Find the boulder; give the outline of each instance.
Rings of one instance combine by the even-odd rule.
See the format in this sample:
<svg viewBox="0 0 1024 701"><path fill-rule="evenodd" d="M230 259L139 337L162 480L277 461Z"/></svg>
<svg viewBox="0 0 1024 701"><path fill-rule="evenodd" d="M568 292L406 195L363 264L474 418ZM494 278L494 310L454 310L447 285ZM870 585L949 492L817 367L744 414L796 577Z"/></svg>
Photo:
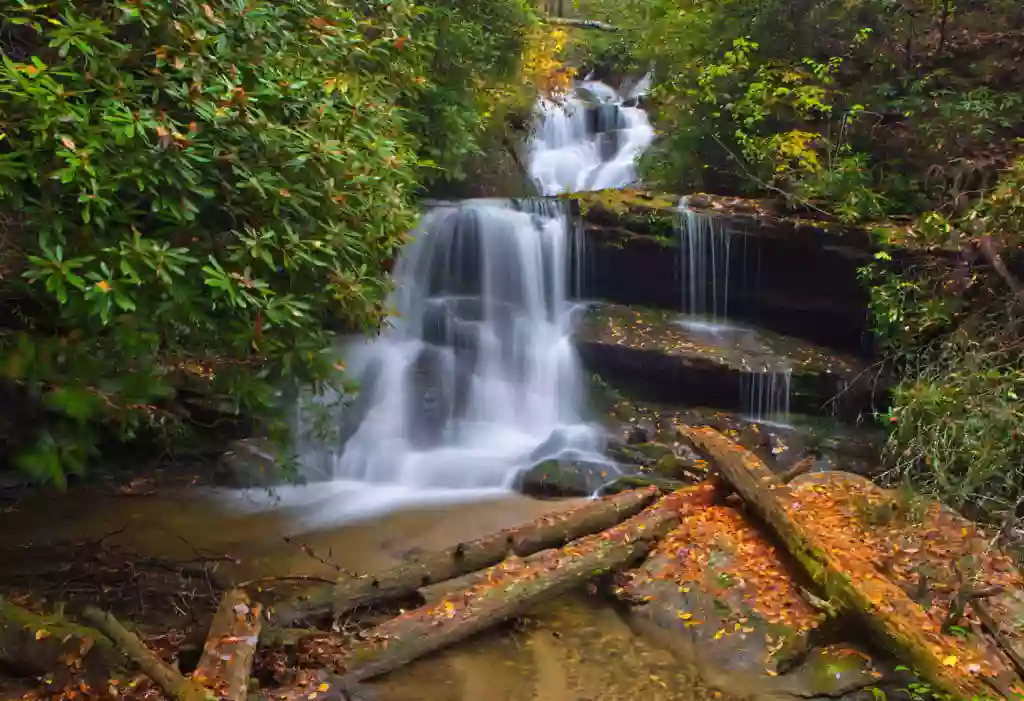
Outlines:
<svg viewBox="0 0 1024 701"><path fill-rule="evenodd" d="M514 484L516 490L526 495L541 498L575 497L592 495L603 485L618 476L619 472L618 468L612 464L595 462L571 457L545 459L518 475Z"/></svg>
<svg viewBox="0 0 1024 701"><path fill-rule="evenodd" d="M251 437L234 441L218 462L214 477L219 485L235 488L270 487L297 482L299 478L294 469L289 469L280 458L278 448L266 438Z"/></svg>

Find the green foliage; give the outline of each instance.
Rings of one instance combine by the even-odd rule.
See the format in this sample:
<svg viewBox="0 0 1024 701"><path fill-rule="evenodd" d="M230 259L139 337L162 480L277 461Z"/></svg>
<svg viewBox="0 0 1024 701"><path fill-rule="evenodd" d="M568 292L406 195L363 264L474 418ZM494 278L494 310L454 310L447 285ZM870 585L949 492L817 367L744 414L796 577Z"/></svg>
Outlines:
<svg viewBox="0 0 1024 701"><path fill-rule="evenodd" d="M993 268L970 266L966 259L952 265L935 260L902 270L892 270L884 254L869 274L873 276L872 303L876 330L886 350L905 378L895 390L887 420L892 429L887 449L892 475L981 516L1011 510L1024 496L1024 413L1020 399L1024 394L1024 342L1021 298ZM935 213L923 217L915 229L921 241L963 248L981 257L982 237L996 249L1011 253L1020 248L1024 208L1024 160L1020 160L997 188L955 223Z"/></svg>
<svg viewBox="0 0 1024 701"><path fill-rule="evenodd" d="M991 33L992 26L1024 28L1024 12L1010 3L936 3L929 0L725 0L713 3L702 0L606 0L603 17L622 27L629 54L637 62L657 67L652 103L662 138L646 156L648 181L659 188L679 192L702 190L782 195L794 206L851 223L956 206L962 196L993 186L995 172L1011 163L1024 107L1022 76L1014 69L1024 52L1012 33Z"/></svg>
<svg viewBox="0 0 1024 701"><path fill-rule="evenodd" d="M9 454L31 475L61 483L67 471L81 472L100 438L124 440L152 431L169 435L184 413L181 397L196 395L228 412L272 416L280 411L279 389L339 381L325 321L349 331L375 330L386 312L386 269L414 220L413 197L423 181L457 165L486 123L472 80L504 80L511 76L531 15L523 0L480 3L457 0L421 4L406 0L341 3L334 0L175 0L18 1L6 4L0 19L0 289L6 306L0 324L0 366L5 384L21 403L3 431Z"/></svg>
<svg viewBox="0 0 1024 701"><path fill-rule="evenodd" d="M1024 495L1022 428L1021 296L1013 281L1020 264L1024 182L1019 125L1024 122L1023 5L1011 2L902 0L606 0L602 17L621 27L633 61L655 65L653 108L661 138L646 155L647 180L657 189L679 192L700 190L777 196L797 210L850 223L901 221L908 225L886 224L883 243L946 252L938 256L891 255L886 248L863 274L870 289L877 344L902 380L894 393L892 413L882 418L892 430L886 456L895 482L909 481L956 504L988 512L1013 507ZM1004 251L1001 272L986 251Z"/></svg>

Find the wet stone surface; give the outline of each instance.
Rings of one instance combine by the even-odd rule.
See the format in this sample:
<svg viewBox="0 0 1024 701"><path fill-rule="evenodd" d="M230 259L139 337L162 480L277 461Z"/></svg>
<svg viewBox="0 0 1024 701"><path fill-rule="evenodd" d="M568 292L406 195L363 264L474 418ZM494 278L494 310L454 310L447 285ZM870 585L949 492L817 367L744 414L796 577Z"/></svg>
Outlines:
<svg viewBox="0 0 1024 701"><path fill-rule="evenodd" d="M685 318L674 312L613 305L593 305L587 310L574 336L585 369L625 388L634 396L648 400L689 405L704 405L751 412L770 418L790 410L815 415L839 415L852 420L868 414L885 398L886 385L867 371L862 360L762 330L744 327L716 326Z"/></svg>

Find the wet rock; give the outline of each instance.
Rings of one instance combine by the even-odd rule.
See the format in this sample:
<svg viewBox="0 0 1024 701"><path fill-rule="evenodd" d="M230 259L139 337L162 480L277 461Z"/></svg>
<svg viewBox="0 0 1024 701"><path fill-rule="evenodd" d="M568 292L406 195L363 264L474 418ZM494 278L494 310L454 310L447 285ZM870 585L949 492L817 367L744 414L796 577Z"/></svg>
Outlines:
<svg viewBox="0 0 1024 701"><path fill-rule="evenodd" d="M631 425L627 433L626 440L627 444L634 445L645 443L651 440L654 433L653 427L647 421L642 423Z"/></svg>
<svg viewBox="0 0 1024 701"><path fill-rule="evenodd" d="M536 462L541 461L562 453L570 448L570 439L564 429L555 429L547 439L531 452L529 458L531 462Z"/></svg>
<svg viewBox="0 0 1024 701"><path fill-rule="evenodd" d="M833 635L826 617L812 607L800 593L800 573L741 511L725 506L717 506L684 515L679 527L658 544L642 567L620 577L618 595L631 604L627 619L636 630L669 648L689 664L699 667L706 680L727 692L744 694L753 688L763 695L838 696L875 682L874 667L868 656L844 648L822 647L821 642Z"/></svg>
<svg viewBox="0 0 1024 701"><path fill-rule="evenodd" d="M287 469L279 457L277 448L267 439L254 437L234 441L229 449L220 457L215 474L215 480L219 485L237 488L268 487L295 482L298 478L294 471Z"/></svg>
<svg viewBox="0 0 1024 701"><path fill-rule="evenodd" d="M617 476L616 469L611 465L567 457L559 457L544 460L518 475L514 486L516 490L526 495L541 498L589 496L595 493L601 486Z"/></svg>
<svg viewBox="0 0 1024 701"><path fill-rule="evenodd" d="M863 351L867 335L866 290L858 279L858 269L871 260L875 247L867 230L810 225L805 221L779 219L761 202L736 199L727 202L715 196L690 195L689 206L715 219L715 224L732 242L728 261L729 317L760 323L787 334L858 352ZM625 191L613 193L585 193L578 196L584 216L590 274L582 294L586 298L681 309L681 288L685 275L679 263L678 196Z"/></svg>
<svg viewBox="0 0 1024 701"><path fill-rule="evenodd" d="M605 305L591 307L576 332L576 346L585 369L633 397L648 401L710 407L756 413L773 420L783 420L786 410L811 415L837 415L852 420L873 411L885 395L884 384L877 384L864 369L863 361L760 329L734 328L722 333L682 323L679 313L653 309Z"/></svg>

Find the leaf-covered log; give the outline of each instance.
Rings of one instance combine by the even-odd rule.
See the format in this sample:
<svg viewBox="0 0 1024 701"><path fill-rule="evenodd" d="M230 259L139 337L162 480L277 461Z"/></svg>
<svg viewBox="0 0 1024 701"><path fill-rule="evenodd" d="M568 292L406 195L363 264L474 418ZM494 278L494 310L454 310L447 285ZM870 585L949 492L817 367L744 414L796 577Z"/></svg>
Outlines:
<svg viewBox="0 0 1024 701"><path fill-rule="evenodd" d="M657 540L678 524L681 509L709 504L717 494L714 485L705 484L678 491L666 496L639 514L605 531L591 535L558 549L542 551L523 560L510 559L489 569L484 580L469 589L451 593L439 602L406 613L371 630L365 642L357 646L349 656L345 679L357 682L385 674L427 654L450 645L522 613L532 605L580 585L595 576L625 567L644 555Z"/></svg>
<svg viewBox="0 0 1024 701"><path fill-rule="evenodd" d="M717 472L755 511L780 539L787 549L823 590L834 606L860 618L877 644L890 651L938 689L959 698L985 697L997 693L1004 695L1019 681L1005 663L974 644L942 634L939 624L897 585L880 573L873 560L873 553L860 553L855 543L841 551L823 544L809 524L816 516L812 513L805 513L789 488L778 480L756 456L711 428L680 427L680 431L702 452L711 458Z"/></svg>
<svg viewBox="0 0 1024 701"><path fill-rule="evenodd" d="M257 645L261 624L259 604L251 604L246 593L238 588L225 593L211 623L200 661L192 676L193 680L216 693L218 698L227 701L242 701L247 695L249 674Z"/></svg>
<svg viewBox="0 0 1024 701"><path fill-rule="evenodd" d="M324 615L330 612L339 615L358 607L413 595L421 587L467 574L494 565L512 554L525 556L547 548L559 546L576 538L603 530L638 512L653 501L658 493L657 489L649 488L624 493L590 502L565 512L543 517L529 523L424 555L411 562L401 564L376 576L344 579L333 585L326 584L308 588L293 598L274 606L270 616L277 626L288 626L305 619Z"/></svg>

